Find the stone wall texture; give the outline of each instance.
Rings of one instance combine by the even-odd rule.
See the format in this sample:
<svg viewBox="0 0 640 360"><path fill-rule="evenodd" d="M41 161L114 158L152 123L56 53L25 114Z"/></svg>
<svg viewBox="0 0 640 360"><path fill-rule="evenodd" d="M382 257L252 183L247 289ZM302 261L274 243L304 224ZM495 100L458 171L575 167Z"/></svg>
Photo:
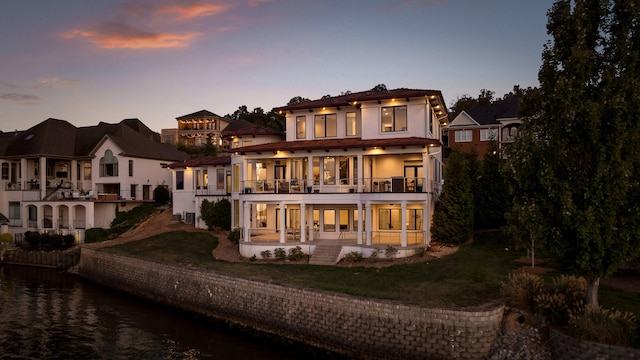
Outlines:
<svg viewBox="0 0 640 360"><path fill-rule="evenodd" d="M430 308L380 300L359 298L341 294L252 281L200 270L155 263L83 248L78 268L79 274L92 281L181 309L236 323L360 359L480 359L487 355L498 334L504 308L501 304L490 304L476 308L452 309Z"/></svg>
<svg viewBox="0 0 640 360"><path fill-rule="evenodd" d="M640 360L640 350L636 349L578 340L561 332L552 329L550 332L551 342L551 346L554 359L561 360L567 359L574 360L590 360L594 359L603 360L616 360L620 359L633 360Z"/></svg>

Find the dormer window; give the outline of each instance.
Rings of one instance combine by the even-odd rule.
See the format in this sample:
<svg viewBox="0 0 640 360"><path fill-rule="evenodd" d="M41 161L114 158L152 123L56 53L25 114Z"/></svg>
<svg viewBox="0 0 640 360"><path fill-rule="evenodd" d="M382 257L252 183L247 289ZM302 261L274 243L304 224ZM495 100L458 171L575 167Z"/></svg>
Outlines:
<svg viewBox="0 0 640 360"><path fill-rule="evenodd" d="M407 109L406 105L402 106L382 107L381 122L381 132L390 132L407 131Z"/></svg>
<svg viewBox="0 0 640 360"><path fill-rule="evenodd" d="M112 151L108 149L105 152L103 157L99 160L100 168L100 177L109 177L118 176L118 162L117 158L113 156Z"/></svg>

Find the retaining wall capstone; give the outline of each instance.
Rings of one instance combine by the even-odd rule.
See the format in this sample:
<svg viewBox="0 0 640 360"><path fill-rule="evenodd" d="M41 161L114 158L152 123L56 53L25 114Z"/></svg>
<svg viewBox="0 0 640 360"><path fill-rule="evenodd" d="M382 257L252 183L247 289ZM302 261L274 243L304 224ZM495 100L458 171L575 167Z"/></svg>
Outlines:
<svg viewBox="0 0 640 360"><path fill-rule="evenodd" d="M185 310L240 324L360 359L480 359L487 355L498 333L503 314L504 306L496 304L470 309L442 309L408 305L387 301L359 298L341 294L259 282L222 275L214 272L160 264L83 248L77 272L89 280Z"/></svg>

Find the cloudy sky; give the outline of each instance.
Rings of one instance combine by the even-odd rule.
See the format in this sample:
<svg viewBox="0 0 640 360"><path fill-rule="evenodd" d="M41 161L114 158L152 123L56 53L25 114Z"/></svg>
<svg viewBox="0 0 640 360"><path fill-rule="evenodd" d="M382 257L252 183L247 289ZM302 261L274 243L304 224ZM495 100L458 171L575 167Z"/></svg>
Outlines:
<svg viewBox="0 0 640 360"><path fill-rule="evenodd" d="M126 118L138 118L154 130L176 127L176 117L205 109L222 116L233 112L241 105L265 110L284 105L295 96L317 99L323 96L367 90L380 83L392 88L438 89L442 91L448 105L464 94L477 96L481 88L492 90L500 97L515 86L538 86L537 73L541 64L541 53L546 39L546 14L554 0L138 0L0 0L0 131L24 130L48 118L64 119L77 126L95 125L99 122L115 123Z"/></svg>

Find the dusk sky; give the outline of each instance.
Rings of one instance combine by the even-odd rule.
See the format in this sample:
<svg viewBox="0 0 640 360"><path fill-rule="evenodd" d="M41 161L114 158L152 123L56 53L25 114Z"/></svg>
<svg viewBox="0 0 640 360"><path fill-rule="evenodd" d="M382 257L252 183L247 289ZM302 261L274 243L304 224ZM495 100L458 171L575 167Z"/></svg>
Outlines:
<svg viewBox="0 0 640 360"><path fill-rule="evenodd" d="M177 127L177 117L205 109L224 117L245 104L251 112L256 106L268 111L298 96L314 99L347 91L364 91L382 83L391 88L440 89L448 106L465 93L475 97L483 87L503 96L517 84L522 87L537 86L543 46L549 37L546 33L546 14L554 0L325 0L321 1L287 0L138 0L0 0L0 131L25 130L49 118L64 119L76 126L95 125L100 122L116 123L126 118L138 118L154 130Z"/></svg>

